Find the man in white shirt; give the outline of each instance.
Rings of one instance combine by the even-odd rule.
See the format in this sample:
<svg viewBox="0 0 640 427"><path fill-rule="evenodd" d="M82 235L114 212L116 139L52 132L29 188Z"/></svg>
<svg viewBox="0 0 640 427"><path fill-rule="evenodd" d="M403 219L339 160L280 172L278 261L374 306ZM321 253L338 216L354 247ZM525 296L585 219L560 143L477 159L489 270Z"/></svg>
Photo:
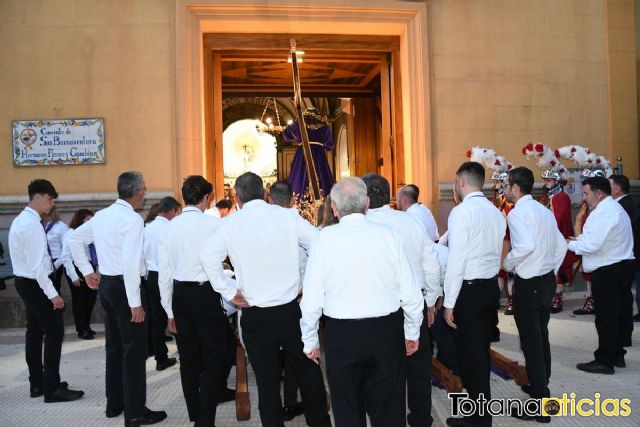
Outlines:
<svg viewBox="0 0 640 427"><path fill-rule="evenodd" d="M407 213L390 208L390 186L387 180L379 175L370 173L362 177L367 187L367 192L369 200L369 208L366 213L366 218L371 221L389 226L402 242L404 249L420 287L425 300L424 319L420 328L420 345L419 350L407 359L406 373L408 413L408 422L410 426L430 426L433 421L431 414L431 352L429 334L429 330L434 320L436 299L442 295L440 280L440 267L434 242L427 236L421 224L413 217Z"/></svg>
<svg viewBox="0 0 640 427"><path fill-rule="evenodd" d="M160 200L156 218L144 227L144 244L143 251L147 272L147 278L143 283L146 290L149 314L149 332L151 336L151 343L156 362L156 370L161 371L176 364L176 358L168 358L168 350L166 345L165 334L167 326L167 315L161 304L161 297L158 282L159 261L158 256L158 248L171 220L180 214L181 205L175 198L168 196Z"/></svg>
<svg viewBox="0 0 640 427"><path fill-rule="evenodd" d="M406 358L418 350L424 303L418 282L400 239L391 227L369 221L365 216L369 203L366 186L360 178L350 177L337 182L331 189L332 208L339 220L338 224L323 229L313 246L305 273L303 298L301 302L302 316L300 323L305 354L319 364L320 352L318 334L318 324L321 316L325 314L325 347L327 374L331 390L332 408L336 425L340 427L365 426L367 413L373 427L405 425L405 374Z"/></svg>
<svg viewBox="0 0 640 427"><path fill-rule="evenodd" d="M59 369L64 329L62 311L65 305L63 300L54 286L50 276L53 271L53 263L47 249L47 241L44 230L40 222L41 215L47 215L54 206L58 195L54 187L48 180L36 179L28 185L29 205L13 221L10 227L8 239L16 290L25 304L27 322L25 348L26 360L29 372L30 396L34 398L44 395L45 402L65 402L79 399L85 394L81 391L69 390L66 383L60 381ZM44 364L43 361L43 336L44 338Z"/></svg>
<svg viewBox="0 0 640 427"><path fill-rule="evenodd" d="M554 215L544 206L531 197L534 181L533 171L525 167L519 167L508 171L504 184L506 198L515 205L507 217L508 226L510 231L511 249L504 261L504 270L516 273L513 291L513 305L514 315L520 338L521 348L524 353L529 385L522 388L533 398L550 397L548 386L551 370L551 358L548 331L551 302L554 296L556 281L555 275L565 256L567 245L563 236L558 229ZM544 422L548 417L538 419Z"/></svg>
<svg viewBox="0 0 640 427"><path fill-rule="evenodd" d="M569 249L581 256L584 271L592 274L592 292L594 299L595 323L598 336L598 349L594 352L595 360L577 365L577 369L591 373L614 374L614 365L621 368L626 366L624 355L624 342L627 337L628 323L632 313L632 300L631 285L634 274L633 235L630 218L621 205L612 198L610 182L605 177L596 176L585 179L582 184L583 196L591 211L585 223L582 234L574 240L569 241Z"/></svg>
<svg viewBox="0 0 640 427"><path fill-rule="evenodd" d="M424 205L418 202L419 192L419 188L413 184L408 185L400 188L397 195L397 201L399 209L406 212L418 220L423 225L428 237L434 242L439 239L439 235L436 222L430 210Z"/></svg>
<svg viewBox="0 0 640 427"><path fill-rule="evenodd" d="M304 403L306 422L312 426L330 426L331 422L327 410L325 389L320 367L304 356L299 325L300 307L296 299L301 288L298 246L309 248L318 231L295 211L265 203L262 179L254 173L248 172L237 178L235 186L237 203L240 208L237 212L223 219L203 248L201 259L205 271L215 290L229 301L243 308L241 322L243 341L257 380L261 422L264 427L283 426L283 416L280 395L280 348L293 365ZM228 255L235 270L238 290L228 285L223 270L222 262Z"/></svg>
<svg viewBox="0 0 640 427"><path fill-rule="evenodd" d="M220 219L203 214L214 188L203 176L195 175L185 179L182 188L182 195L185 205L182 213L168 224L159 246L159 284L163 307L168 315L169 329L176 334L180 361L180 371L183 392L190 420L200 427L215 425L216 408L222 397L221 386L225 356L230 351L225 340L227 319L222 307L221 299L208 280L200 261L200 251L219 223Z"/></svg>
<svg viewBox="0 0 640 427"><path fill-rule="evenodd" d="M42 220L41 222L46 234L47 240L48 251L53 263L54 272L52 273L54 285L59 293L62 283L62 278L64 274L64 271L61 258L62 254L63 238L69 228L60 218L59 214L55 206L47 215L42 216Z"/></svg>
<svg viewBox="0 0 640 427"><path fill-rule="evenodd" d="M482 193L485 176L485 169L478 162L467 162L462 164L456 173L455 191L462 202L451 211L448 220L448 240L449 250L444 285L444 317L447 324L453 329L462 381L471 399L478 401L480 394L487 401L491 399L489 378L490 374L490 357L489 352L491 333L494 326L492 321L500 295L497 277L500 265L506 222L503 215ZM447 418L447 426L463 426L468 425L491 426L491 417L485 409L483 417L477 413L461 419Z"/></svg>
<svg viewBox="0 0 640 427"><path fill-rule="evenodd" d="M133 426L158 423L167 417L165 411L152 411L146 408L146 362L148 346L148 325L145 321L145 314L142 300L144 296L140 288L143 263L143 218L134 210L142 208L146 189L142 174L138 172L124 172L118 177L117 188L119 198L110 206L96 213L93 218L76 229L68 242L74 262L84 277L89 287L99 290L99 297L105 313L106 355L106 416L110 418L117 417L124 411L126 426ZM95 244L101 276L97 275L86 253L85 245Z"/></svg>

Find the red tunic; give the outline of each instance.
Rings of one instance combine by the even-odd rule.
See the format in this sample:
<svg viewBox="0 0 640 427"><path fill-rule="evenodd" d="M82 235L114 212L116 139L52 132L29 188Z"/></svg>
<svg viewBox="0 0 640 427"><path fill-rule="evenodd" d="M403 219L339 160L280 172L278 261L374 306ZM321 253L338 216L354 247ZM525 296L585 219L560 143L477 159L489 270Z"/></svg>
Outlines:
<svg viewBox="0 0 640 427"><path fill-rule="evenodd" d="M574 232L571 215L571 204L570 195L562 191L550 197L550 207L556 219L559 230L566 239L574 236ZM572 251L567 251L566 255L561 265L557 275L557 284L563 284L570 283L573 278L573 264L579 259Z"/></svg>

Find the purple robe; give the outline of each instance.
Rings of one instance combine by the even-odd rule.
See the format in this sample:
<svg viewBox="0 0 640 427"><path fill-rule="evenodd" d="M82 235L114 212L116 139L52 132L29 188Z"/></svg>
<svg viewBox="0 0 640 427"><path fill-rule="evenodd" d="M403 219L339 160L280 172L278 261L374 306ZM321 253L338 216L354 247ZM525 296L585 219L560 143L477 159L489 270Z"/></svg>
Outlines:
<svg viewBox="0 0 640 427"><path fill-rule="evenodd" d="M333 176L326 155L325 151L331 151L334 147L331 126L324 126L318 129L307 129L310 144L310 148L318 177L321 193L326 196L330 193L331 188L333 185ZM299 124L295 121L285 129L283 136L286 144L299 145L292 163L288 182L292 187L294 194L301 195L308 191L309 184L302 146Z"/></svg>

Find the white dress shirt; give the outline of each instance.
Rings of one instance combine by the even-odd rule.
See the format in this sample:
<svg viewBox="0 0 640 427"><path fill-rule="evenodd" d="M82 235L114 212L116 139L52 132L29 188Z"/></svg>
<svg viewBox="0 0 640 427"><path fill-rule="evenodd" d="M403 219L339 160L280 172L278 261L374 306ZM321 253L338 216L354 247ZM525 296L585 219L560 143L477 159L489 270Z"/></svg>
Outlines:
<svg viewBox="0 0 640 427"><path fill-rule="evenodd" d="M574 240L569 242L569 249L578 255L582 255L582 264L585 272L591 272L601 267L610 265L625 260L634 259L633 250L633 236L630 218L622 206L609 195L599 203L593 211L591 211L584 225L582 234Z"/></svg>
<svg viewBox="0 0 640 427"><path fill-rule="evenodd" d="M122 199L118 199L115 203L97 213L88 221L76 229L69 239L69 243L73 260L84 277L95 272L86 253L85 246L94 242L101 274L112 276L122 275L124 280L127 299L130 307L141 307L140 288L141 277L143 262L143 241L144 223L142 217L136 213L131 205Z"/></svg>
<svg viewBox="0 0 640 427"><path fill-rule="evenodd" d="M481 192L477 191L468 194L461 203L452 210L448 219L448 244L449 250L447 262L444 286L444 307L449 308L454 308L463 280L486 279L494 277L499 272L504 238L506 230L506 222L503 215Z"/></svg>
<svg viewBox="0 0 640 427"><path fill-rule="evenodd" d="M423 316L424 302L418 281L412 269L401 240L390 227L370 221L363 214L352 214L341 218L338 224L324 228L311 250L304 280L304 290L301 302L302 317L300 323L305 352L309 352L318 347L318 320L322 314L337 319L361 319L385 316L395 312L402 306L404 313L404 330L406 340L419 339L419 331Z"/></svg>
<svg viewBox="0 0 640 427"><path fill-rule="evenodd" d="M8 239L9 249L14 276L22 277L36 280L49 300L59 295L48 276L53 270L53 265L47 249L47 239L41 223L40 215L32 208L26 207L13 221L10 227Z"/></svg>
<svg viewBox="0 0 640 427"><path fill-rule="evenodd" d="M62 265L62 261L60 259L62 252L63 238L69 229L69 227L62 221L58 221L52 225L47 233L46 229L49 225L49 223L45 223L45 232L47 239L49 247L51 257L54 261L54 269L58 269Z"/></svg>
<svg viewBox="0 0 640 427"><path fill-rule="evenodd" d="M207 239L211 236L221 220L212 216L204 214L200 209L194 206L187 206L182 210L182 214L167 223L165 232L160 241L158 249L159 270L159 287L162 305L169 318L174 318L172 308L173 280L193 282L204 282L208 280L200 260L200 253ZM222 269L222 259L219 265Z"/></svg>
<svg viewBox="0 0 640 427"><path fill-rule="evenodd" d="M555 217L551 211L533 198L530 194L522 197L516 202L515 206L508 214L507 219L510 235L511 249L504 261L504 268L508 271L515 271L520 278L528 279L546 274L553 270L556 274L566 255L567 245L562 233L558 229Z"/></svg>
<svg viewBox="0 0 640 427"><path fill-rule="evenodd" d="M428 237L434 242L439 239L439 235L436 222L434 217L430 210L424 205L419 203L415 203L409 207L406 212L411 215L419 221L423 225Z"/></svg>
<svg viewBox="0 0 640 427"><path fill-rule="evenodd" d="M169 220L162 216L158 215L154 220L146 225L144 229L144 243L143 252L147 271L159 272L158 248L162 237L165 233L169 224Z"/></svg>
<svg viewBox="0 0 640 427"><path fill-rule="evenodd" d="M80 280L75 268L73 261L71 252L69 244L70 238L75 231L74 229L68 229L63 238L63 242L62 251L61 255L59 259L64 267L66 272L66 273L73 282ZM85 251L88 258L90 259L91 255L90 254L89 246L85 244Z"/></svg>
<svg viewBox="0 0 640 427"><path fill-rule="evenodd" d="M205 271L215 290L229 301L237 294L235 289L226 285L222 262L228 254L234 267L238 286L250 306L268 307L286 304L294 300L297 296L301 285L300 280L299 246L308 249L319 231L300 216L297 211L268 204L262 200L253 200L248 202L236 213L222 219L219 226L206 243L201 254L201 260Z"/></svg>
<svg viewBox="0 0 640 427"><path fill-rule="evenodd" d="M440 283L440 267L434 241L428 238L421 224L413 217L405 212L392 209L388 205L378 208L368 210L366 214L367 219L376 223L388 225L401 240L405 251L420 287L425 290L425 301L428 307L433 307L438 297L442 295Z"/></svg>

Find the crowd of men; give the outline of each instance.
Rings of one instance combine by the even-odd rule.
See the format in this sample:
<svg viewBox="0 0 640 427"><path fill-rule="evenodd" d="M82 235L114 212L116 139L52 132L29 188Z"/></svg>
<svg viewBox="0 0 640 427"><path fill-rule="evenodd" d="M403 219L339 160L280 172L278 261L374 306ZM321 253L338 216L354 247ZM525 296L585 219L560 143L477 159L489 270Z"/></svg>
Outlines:
<svg viewBox="0 0 640 427"><path fill-rule="evenodd" d="M480 163L464 162L456 172L454 193L458 203L449 214L447 235L440 237L431 213L418 200L418 188L410 185L398 190L397 209L392 208L389 182L378 174L344 178L333 186L322 216L337 218L318 229L291 208L292 190L284 181L274 185L267 199L262 178L249 171L235 180L234 213L223 218L205 214L214 188L202 175L185 178L182 188L183 206L171 196L160 201L157 217L146 226L137 211L142 208L146 190L142 173L125 171L117 180L118 200L110 206L84 218L69 232L67 245L75 268L88 289L96 290L105 314L106 356L106 417L113 418L124 413L125 426L154 424L166 418L167 413L146 408L146 362L150 335L159 371L177 363L166 355L165 327L175 334L179 353L181 383L190 421L197 426L214 426L217 404L235 399L226 382L235 357L236 341L227 314L240 310L239 334L256 377L261 423L267 427L282 427L287 414L281 403L280 386L283 363L299 388L305 420L309 426L332 426L320 358L324 357L335 426L353 427L376 426L431 426L431 331L440 321L455 348L454 364L471 399L490 399L490 346L499 296L498 273L501 268L514 275L513 310L530 384L522 387L532 398L550 397L551 357L548 326L558 271L568 250L581 257L584 270L591 273L598 342L593 361L576 365L583 372L606 374L625 366L624 347L632 320L632 282L636 273L632 220L620 204L627 195L612 199L612 184L629 192L627 177L588 177L581 186L591 212L579 237L565 240L551 211L533 198L534 172L522 166L509 171L503 183L507 199L515 205L506 218L482 193L486 171ZM44 395L45 402L73 401L84 396L60 379L59 368L63 334L62 310L65 303L49 274L56 270L41 219L51 212L58 194L50 182L39 178L29 185L29 206L13 221L8 238L17 289L28 311L26 354L32 398ZM491 415L480 411L463 418L447 418L448 426L490 426ZM503 257L503 240L508 226L511 250ZM90 326L83 324L77 333L90 336ZM545 423L549 417L517 416ZM436 338L439 352L446 344Z"/></svg>

